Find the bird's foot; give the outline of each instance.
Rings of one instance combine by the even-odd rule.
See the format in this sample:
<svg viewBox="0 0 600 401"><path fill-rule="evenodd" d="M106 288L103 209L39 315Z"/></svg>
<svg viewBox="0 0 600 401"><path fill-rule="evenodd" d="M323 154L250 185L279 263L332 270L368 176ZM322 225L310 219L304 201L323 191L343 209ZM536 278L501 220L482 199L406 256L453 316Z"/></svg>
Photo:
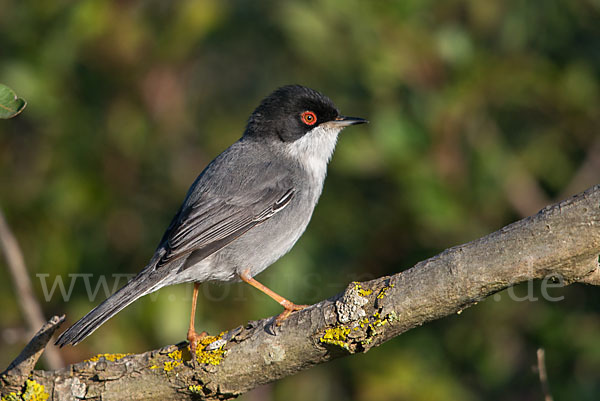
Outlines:
<svg viewBox="0 0 600 401"><path fill-rule="evenodd" d="M275 320L275 322L276 326L280 326L282 322L288 318L293 312L301 310L309 306L310 305L298 305L286 300L286 302L282 302L282 307L283 305L285 309Z"/></svg>
<svg viewBox="0 0 600 401"><path fill-rule="evenodd" d="M197 343L209 334L206 332L197 333L194 329L189 329L187 335L187 339L189 343L190 348L190 352L192 356L192 359L195 360L196 351Z"/></svg>

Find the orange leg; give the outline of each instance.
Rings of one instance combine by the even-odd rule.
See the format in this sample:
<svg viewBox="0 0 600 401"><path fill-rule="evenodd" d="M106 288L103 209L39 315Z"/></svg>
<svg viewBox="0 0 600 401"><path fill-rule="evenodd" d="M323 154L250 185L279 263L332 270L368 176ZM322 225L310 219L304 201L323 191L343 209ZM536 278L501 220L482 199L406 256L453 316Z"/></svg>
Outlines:
<svg viewBox="0 0 600 401"><path fill-rule="evenodd" d="M192 308L190 320L190 324L187 335L187 340L189 341L190 345L191 354L194 355L195 353L197 343L208 334L205 332L198 334L195 330L195 317L197 300L198 290L200 283L194 283L193 297L192 302Z"/></svg>
<svg viewBox="0 0 600 401"><path fill-rule="evenodd" d="M291 313L295 311L301 310L307 307L309 305L297 305L276 293L256 280L249 276L249 270L245 270L240 276L243 281L251 285L264 293L270 297L283 306L285 310L276 318L276 324L279 325L283 321L288 318Z"/></svg>

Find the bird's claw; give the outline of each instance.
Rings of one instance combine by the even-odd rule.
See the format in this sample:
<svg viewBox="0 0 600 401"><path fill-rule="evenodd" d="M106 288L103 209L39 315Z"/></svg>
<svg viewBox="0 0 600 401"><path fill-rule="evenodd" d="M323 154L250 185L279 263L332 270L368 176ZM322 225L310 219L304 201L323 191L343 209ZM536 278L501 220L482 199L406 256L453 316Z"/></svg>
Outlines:
<svg viewBox="0 0 600 401"><path fill-rule="evenodd" d="M300 305L294 304L290 302L290 303L284 306L285 308L283 312L279 315L277 317L275 320L275 324L276 326L280 326L282 322L288 318L293 312L301 310L309 306L310 305Z"/></svg>
<svg viewBox="0 0 600 401"><path fill-rule="evenodd" d="M191 356L192 354L192 359L196 359L194 357L195 355L198 342L208 335L208 333L204 331L200 333L198 333L194 330L189 330L187 335L187 339L189 343L190 350Z"/></svg>

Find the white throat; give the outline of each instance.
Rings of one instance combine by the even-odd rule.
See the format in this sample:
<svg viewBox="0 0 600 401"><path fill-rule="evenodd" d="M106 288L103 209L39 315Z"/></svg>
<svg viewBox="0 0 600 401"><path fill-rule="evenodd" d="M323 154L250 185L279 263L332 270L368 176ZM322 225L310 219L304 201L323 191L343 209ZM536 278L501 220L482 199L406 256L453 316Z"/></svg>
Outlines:
<svg viewBox="0 0 600 401"><path fill-rule="evenodd" d="M327 165L331 158L336 145L338 135L342 128L329 126L325 123L312 129L299 139L286 145L286 150L289 155L300 163L315 180L320 183L324 181L327 171Z"/></svg>

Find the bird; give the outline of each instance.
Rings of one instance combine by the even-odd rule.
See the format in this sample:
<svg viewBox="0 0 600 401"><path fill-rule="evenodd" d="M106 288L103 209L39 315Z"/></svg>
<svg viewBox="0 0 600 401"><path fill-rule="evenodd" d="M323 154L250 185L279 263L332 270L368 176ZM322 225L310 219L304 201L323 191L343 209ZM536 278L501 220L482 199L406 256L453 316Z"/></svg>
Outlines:
<svg viewBox="0 0 600 401"><path fill-rule="evenodd" d="M308 306L295 304L258 282L254 277L276 261L290 250L305 231L323 189L328 164L334 151L339 134L345 127L369 122L364 118L342 116L331 99L315 90L301 85L287 85L279 88L263 99L250 116L241 138L216 157L199 175L190 187L184 200L165 232L148 264L131 280L61 334L56 341L56 346L76 345L124 308L141 297L170 285L193 282L192 306L187 339L193 352L206 332L197 333L195 329L195 316L199 285L204 282L246 282L278 302L285 310L276 318L277 326L293 313Z"/></svg>

